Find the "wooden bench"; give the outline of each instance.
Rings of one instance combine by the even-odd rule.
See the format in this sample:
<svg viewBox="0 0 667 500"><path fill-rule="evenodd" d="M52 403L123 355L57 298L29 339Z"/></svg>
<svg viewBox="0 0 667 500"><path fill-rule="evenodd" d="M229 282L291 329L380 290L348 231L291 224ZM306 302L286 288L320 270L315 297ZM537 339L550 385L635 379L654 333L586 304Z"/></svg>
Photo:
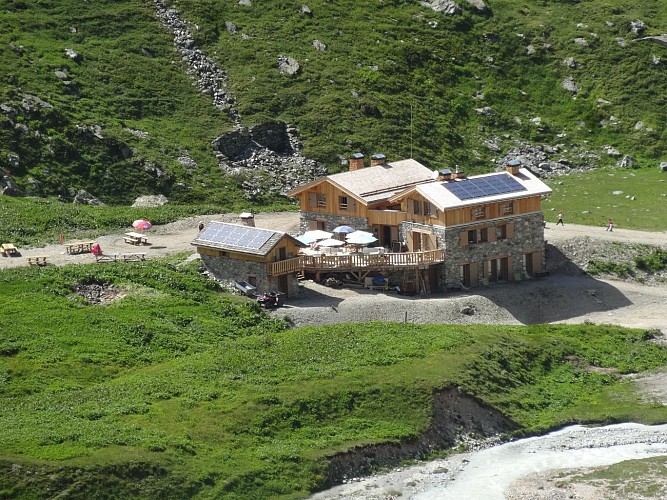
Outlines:
<svg viewBox="0 0 667 500"><path fill-rule="evenodd" d="M141 261L145 260L145 253L125 253L121 256L123 260L123 261L127 262L132 261Z"/></svg>
<svg viewBox="0 0 667 500"><path fill-rule="evenodd" d="M64 244L67 254L76 254L86 252L91 252L92 248L96 243L95 241L87 241L83 242L73 242Z"/></svg>
<svg viewBox="0 0 667 500"><path fill-rule="evenodd" d="M116 254L100 254L102 255L97 255L95 256L96 262L114 262L118 260L118 255Z"/></svg>
<svg viewBox="0 0 667 500"><path fill-rule="evenodd" d="M29 265L37 265L42 266L47 264L47 262L48 256L30 256L26 257L27 260Z"/></svg>

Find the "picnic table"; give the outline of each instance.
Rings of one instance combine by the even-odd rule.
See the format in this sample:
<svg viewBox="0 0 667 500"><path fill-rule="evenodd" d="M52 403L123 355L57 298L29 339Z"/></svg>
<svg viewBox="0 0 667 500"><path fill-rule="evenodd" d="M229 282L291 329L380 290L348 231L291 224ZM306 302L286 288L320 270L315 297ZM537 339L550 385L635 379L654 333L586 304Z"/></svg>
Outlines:
<svg viewBox="0 0 667 500"><path fill-rule="evenodd" d="M85 252L89 252L93 249L91 248L98 242L94 241L79 241L75 242L67 243L64 244L67 254L76 254Z"/></svg>
<svg viewBox="0 0 667 500"><path fill-rule="evenodd" d="M26 258L29 265L36 265L43 266L47 264L47 262L48 256L27 256Z"/></svg>
<svg viewBox="0 0 667 500"><path fill-rule="evenodd" d="M5 256L12 255L18 255L18 250L13 244L9 243L5 243L1 245L0 246L1 253Z"/></svg>
<svg viewBox="0 0 667 500"><path fill-rule="evenodd" d="M141 261L145 260L145 255L147 254L140 252L135 252L131 253L124 253L120 256L125 262L134 261Z"/></svg>
<svg viewBox="0 0 667 500"><path fill-rule="evenodd" d="M147 244L147 237L143 234L135 232L129 232L124 234L124 238L125 242L130 244L137 245L142 245Z"/></svg>

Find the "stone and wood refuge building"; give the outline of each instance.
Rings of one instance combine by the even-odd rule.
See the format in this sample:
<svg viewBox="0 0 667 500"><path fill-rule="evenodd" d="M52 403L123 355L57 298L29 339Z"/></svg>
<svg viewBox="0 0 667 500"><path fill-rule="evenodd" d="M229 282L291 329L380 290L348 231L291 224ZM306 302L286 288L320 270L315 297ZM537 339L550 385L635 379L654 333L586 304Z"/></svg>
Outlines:
<svg viewBox="0 0 667 500"><path fill-rule="evenodd" d="M298 293L298 276L301 271L301 264L297 256L300 248L307 246L292 236L283 232L253 227L247 225L213 221L192 241L204 265L216 278L232 287L235 281L247 281L259 291L282 291L290 298Z"/></svg>
<svg viewBox="0 0 667 500"><path fill-rule="evenodd" d="M386 163L384 155L373 155L367 168L363 154L357 153L349 160L349 171L325 176L297 187L287 194L298 198L300 206L300 229L304 231L314 229L330 231L336 226L349 225L357 229L373 232L387 252L379 256L328 256L302 258L304 271L319 275L329 272L349 272L360 280L370 272L382 272L404 287L418 292L487 285L494 282L519 280L544 273L544 218L541 208L541 198L551 193L551 189L517 161L510 162L504 171L468 177L461 172L446 169L435 172L412 159Z"/></svg>

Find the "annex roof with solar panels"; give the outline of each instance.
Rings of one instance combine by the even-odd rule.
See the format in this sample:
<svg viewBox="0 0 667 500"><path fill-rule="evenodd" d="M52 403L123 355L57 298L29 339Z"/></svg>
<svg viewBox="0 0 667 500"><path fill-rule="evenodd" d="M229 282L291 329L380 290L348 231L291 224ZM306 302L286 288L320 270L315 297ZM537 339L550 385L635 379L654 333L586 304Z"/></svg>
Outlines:
<svg viewBox="0 0 667 500"><path fill-rule="evenodd" d="M527 169L521 168L515 175L507 172L499 172L474 176L468 178L451 180L443 182L439 181L418 185L408 191L418 192L441 210L476 205L483 203L533 196L551 194L551 189ZM405 196L408 192L398 193L395 199Z"/></svg>
<svg viewBox="0 0 667 500"><path fill-rule="evenodd" d="M229 223L213 221L192 241L192 245L263 256L268 254L278 243L284 237L292 239L299 247L307 246L284 232Z"/></svg>

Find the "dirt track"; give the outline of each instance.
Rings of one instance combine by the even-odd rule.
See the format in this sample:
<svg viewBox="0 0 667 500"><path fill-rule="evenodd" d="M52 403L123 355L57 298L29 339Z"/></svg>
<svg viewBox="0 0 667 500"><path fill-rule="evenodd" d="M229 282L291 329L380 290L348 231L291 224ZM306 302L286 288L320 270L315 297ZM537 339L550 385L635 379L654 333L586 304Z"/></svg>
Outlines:
<svg viewBox="0 0 667 500"><path fill-rule="evenodd" d="M594 279L585 275L566 276L557 275L520 283L499 285L464 293L434 295L430 297L404 297L391 293L374 292L357 289L334 290L308 282L301 297L292 301L276 314L289 316L296 325L337 323L372 319L424 323L456 323L527 324L549 322L582 322L609 323L632 327L655 328L667 333L667 284L651 287L629 282ZM149 245L137 247L124 242L122 233L102 235L96 238L105 253L146 252L147 259L186 252L195 253L191 242L198 234L197 225L200 220L206 224L213 220L238 222L237 214L218 214L184 219L146 231ZM573 225L557 226L550 223L545 229L545 239L554 245L584 236L597 240L642 243L667 247L667 234L617 229L611 234L605 228ZM27 266L25 257L32 255L47 255L51 264L60 265L95 262L91 254L68 255L61 244L41 248L20 249L22 256L0 258L0 267ZM256 213L255 225L297 234L299 217L297 212ZM466 306L471 314L460 313Z"/></svg>

